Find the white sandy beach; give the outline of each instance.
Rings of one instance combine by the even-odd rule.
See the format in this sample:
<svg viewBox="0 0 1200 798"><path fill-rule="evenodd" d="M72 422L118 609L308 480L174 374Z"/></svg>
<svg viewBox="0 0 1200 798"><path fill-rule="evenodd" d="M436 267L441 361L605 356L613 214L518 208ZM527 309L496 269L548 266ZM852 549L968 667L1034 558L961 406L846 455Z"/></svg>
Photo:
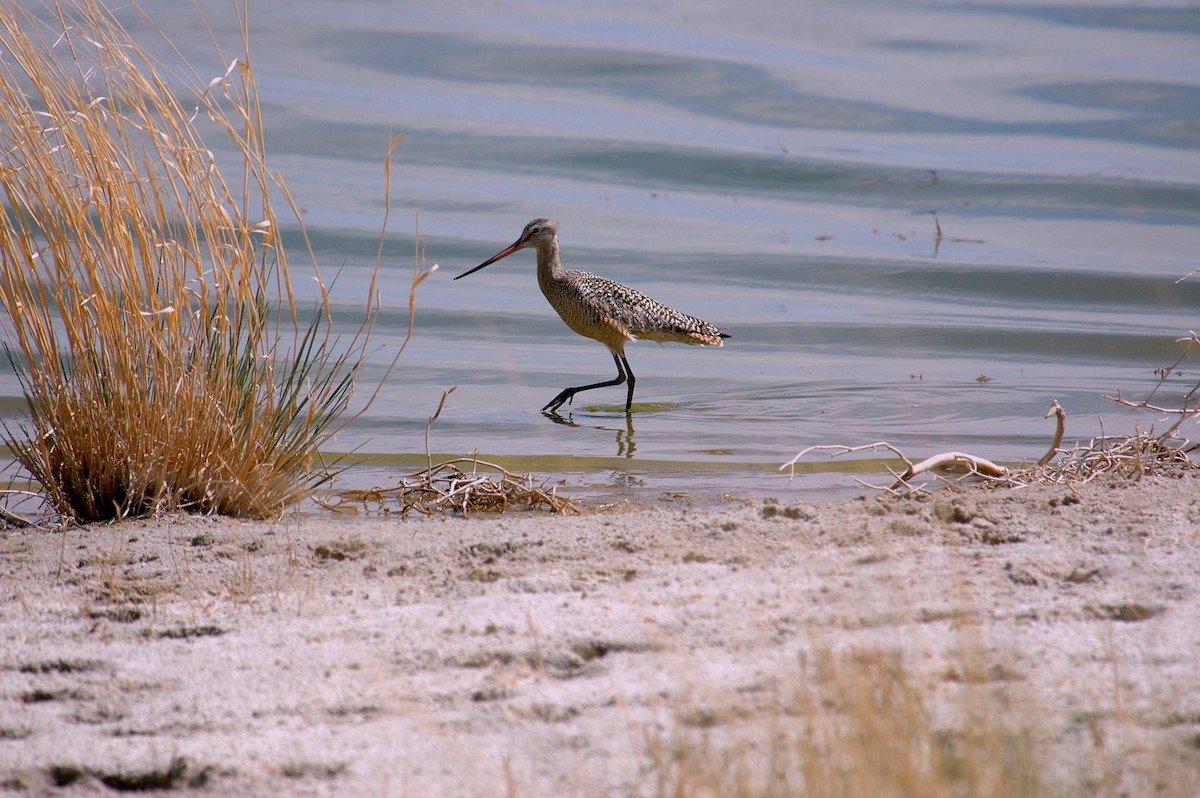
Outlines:
<svg viewBox="0 0 1200 798"><path fill-rule="evenodd" d="M1032 488L1019 491L946 491L923 500L867 497L834 504L795 505L742 503L723 509L661 508L561 517L531 513L496 517L415 519L294 516L272 523L180 517L54 531L0 530L0 794L111 794L111 786L187 789L215 795L460 796L655 795L663 788L652 745L695 737L753 758L755 735L766 730L819 652L894 651L941 723L951 724L965 691L1002 692L1045 745L1037 754L1065 784L1082 785L1104 770L1117 795L1145 795L1158 774L1195 767L1200 731L1200 484L1191 480L1148 480L1135 484Z"/></svg>

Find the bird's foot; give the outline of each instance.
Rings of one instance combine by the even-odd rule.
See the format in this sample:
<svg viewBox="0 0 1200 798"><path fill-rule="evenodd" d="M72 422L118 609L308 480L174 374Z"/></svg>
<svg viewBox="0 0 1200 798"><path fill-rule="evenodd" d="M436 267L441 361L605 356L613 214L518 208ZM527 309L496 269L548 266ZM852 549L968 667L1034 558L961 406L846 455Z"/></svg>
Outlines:
<svg viewBox="0 0 1200 798"><path fill-rule="evenodd" d="M550 402L542 408L542 412L556 415L559 408L564 404L569 404L573 403L574 389L569 388L563 390Z"/></svg>

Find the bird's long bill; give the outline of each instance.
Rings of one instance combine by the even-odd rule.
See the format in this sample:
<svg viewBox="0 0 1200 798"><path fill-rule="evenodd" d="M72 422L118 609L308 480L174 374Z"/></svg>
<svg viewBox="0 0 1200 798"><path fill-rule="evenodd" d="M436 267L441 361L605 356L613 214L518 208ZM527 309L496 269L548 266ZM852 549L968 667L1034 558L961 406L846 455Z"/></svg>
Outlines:
<svg viewBox="0 0 1200 798"><path fill-rule="evenodd" d="M455 280L460 279L482 269L487 266L505 257L522 248L522 241L518 240L508 247L477 266L453 278Z"/></svg>

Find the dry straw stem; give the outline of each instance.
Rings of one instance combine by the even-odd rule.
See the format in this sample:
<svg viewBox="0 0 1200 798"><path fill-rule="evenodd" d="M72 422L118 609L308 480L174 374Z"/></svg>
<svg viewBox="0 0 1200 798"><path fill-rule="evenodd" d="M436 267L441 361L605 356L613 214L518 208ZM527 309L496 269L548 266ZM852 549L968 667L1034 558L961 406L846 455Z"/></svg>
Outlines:
<svg viewBox="0 0 1200 798"><path fill-rule="evenodd" d="M315 460L319 447L341 426L379 304L369 300L363 323L348 342L333 338L328 295L312 263L322 298L306 323L295 299L272 196L280 196L296 213L282 180L267 167L259 100L246 49L248 37L242 5L243 54L207 86L193 74L176 79L193 108L183 106L166 72L129 35L116 14L150 25L131 4L111 13L99 0L64 0L32 11L26 3L1 1L0 9L0 188L6 211L0 219L0 299L8 315L8 347L29 404L28 429L6 430L7 441L65 521L88 522L174 509L270 518L311 493L327 476ZM206 122L232 143L238 186L230 188L198 130Z"/></svg>

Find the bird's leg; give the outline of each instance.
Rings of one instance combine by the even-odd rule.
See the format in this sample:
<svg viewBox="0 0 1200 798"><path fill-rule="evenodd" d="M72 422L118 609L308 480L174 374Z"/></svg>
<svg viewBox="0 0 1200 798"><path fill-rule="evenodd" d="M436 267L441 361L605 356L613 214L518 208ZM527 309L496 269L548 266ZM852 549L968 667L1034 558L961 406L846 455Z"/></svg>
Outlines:
<svg viewBox="0 0 1200 798"><path fill-rule="evenodd" d="M582 386L565 388L550 402L541 409L545 413L555 413L562 405L571 401L576 393L597 388L613 386L623 384L628 380L630 384L627 400L626 412L629 412L632 400L633 378L632 372L628 371L628 363L623 356L613 353L613 358L618 370L618 376L611 380Z"/></svg>
<svg viewBox="0 0 1200 798"><path fill-rule="evenodd" d="M625 356L622 353L619 357L618 367L620 371L622 364L623 370L628 382L627 401L625 411L627 416L630 414L635 384L635 377Z"/></svg>

